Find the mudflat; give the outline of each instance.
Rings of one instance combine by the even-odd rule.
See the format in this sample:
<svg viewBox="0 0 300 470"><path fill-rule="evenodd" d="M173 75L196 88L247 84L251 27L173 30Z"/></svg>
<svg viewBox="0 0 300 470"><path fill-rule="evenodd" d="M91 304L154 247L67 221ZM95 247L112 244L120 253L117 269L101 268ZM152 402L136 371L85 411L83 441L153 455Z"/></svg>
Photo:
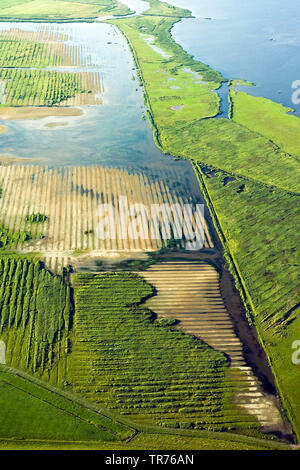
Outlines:
<svg viewBox="0 0 300 470"><path fill-rule="evenodd" d="M72 107L44 106L40 107L32 106L21 106L19 107L4 107L0 108L0 119L5 120L13 120L36 119L40 119L52 116L79 116L83 114L83 112L81 109ZM0 126L0 133L5 132L5 126ZM4 130L1 129L4 128Z"/></svg>

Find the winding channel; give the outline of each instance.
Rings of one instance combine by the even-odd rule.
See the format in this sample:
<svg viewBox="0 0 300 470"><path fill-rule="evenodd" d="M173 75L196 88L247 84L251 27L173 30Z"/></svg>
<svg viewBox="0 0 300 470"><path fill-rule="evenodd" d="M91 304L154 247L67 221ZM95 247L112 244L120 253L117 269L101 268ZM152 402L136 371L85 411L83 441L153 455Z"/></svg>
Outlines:
<svg viewBox="0 0 300 470"><path fill-rule="evenodd" d="M261 96L295 109L295 115L300 116L300 106L292 103L292 83L299 79L300 59L299 2L295 0L289 1L288 8L281 0L266 0L262 2L258 0L246 1L229 0L225 2L221 0L166 0L175 6L189 9L195 18L183 19L172 28L173 39L197 59L209 65L214 69L220 72L227 79L241 79L255 84L255 86L240 87L239 89L255 96Z"/></svg>

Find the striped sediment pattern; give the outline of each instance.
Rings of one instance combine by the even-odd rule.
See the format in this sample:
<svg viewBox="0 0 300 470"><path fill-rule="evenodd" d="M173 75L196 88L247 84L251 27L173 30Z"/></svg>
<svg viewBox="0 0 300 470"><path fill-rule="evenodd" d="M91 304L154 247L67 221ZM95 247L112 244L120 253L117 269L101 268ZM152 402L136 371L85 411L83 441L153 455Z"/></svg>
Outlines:
<svg viewBox="0 0 300 470"><path fill-rule="evenodd" d="M74 44L72 32L66 25L47 24L49 25L39 24L30 26L35 29L28 30L18 27L13 27L9 29L0 31L0 40L11 41L29 41L37 44L34 50L28 50L28 54L25 53L20 42L20 58L9 55L9 49L11 45L7 43L7 57L4 53L0 60L1 65L5 59L14 60L18 65L23 67L36 65L43 61L52 66L66 66L91 67L95 66L89 53L87 46L83 43ZM39 44L44 44L45 47L39 49Z"/></svg>
<svg viewBox="0 0 300 470"><path fill-rule="evenodd" d="M162 239L151 239L151 232L146 232L147 219L143 216L139 239L129 237L122 239L118 226L120 221L119 200L120 196L126 197L129 204L143 204L150 210L152 204L178 204L181 208L185 204L191 204L199 201L190 196L191 191L184 182L173 186L172 182L178 181L178 177L170 171L166 174L158 171L151 173L131 173L127 170L99 167L73 167L61 169L53 169L32 165L0 166L0 184L2 188L2 196L0 200L0 215L2 224L13 231L29 230L33 240L29 243L19 242L17 248L22 251L38 251L42 253L51 268L58 268L69 263L74 254L104 255L110 252L133 252L156 251L162 246ZM100 204L112 204L116 211L115 218L116 231L115 238L100 239L98 230L103 220L98 211ZM204 227L205 248L212 248L213 245L206 222L202 218L201 223ZM28 216L41 213L47 219L38 223L28 221ZM185 240L177 240L177 246L185 248ZM193 218L192 222L194 229L200 221Z"/></svg>
<svg viewBox="0 0 300 470"><path fill-rule="evenodd" d="M180 321L179 325L180 329L201 339L213 348L226 354L230 361L232 377L237 376L237 387L236 400L240 407L257 416L263 426L273 426L281 422L281 417L273 399L262 392L260 385L252 370L246 363L244 356L242 343L235 333L231 318L224 304L220 291L219 276L216 270L210 264L199 262L173 262L158 263L140 274L149 283L156 289L157 295L149 299L146 305L160 317L174 318ZM242 376L238 371L243 371Z"/></svg>
<svg viewBox="0 0 300 470"><path fill-rule="evenodd" d="M0 73L2 85L6 85L5 95L1 102L11 106L35 106L54 105L65 106L94 105L101 104L100 94L104 91L99 67L93 63L91 55L85 44L72 42L71 31L64 26L50 25L37 25L34 30L27 30L16 28L0 31ZM63 84L68 84L68 89L71 97L62 100L60 96L60 90ZM19 92L30 87L29 92ZM48 102L51 97L51 103Z"/></svg>
<svg viewBox="0 0 300 470"><path fill-rule="evenodd" d="M172 427L217 430L258 428L257 418L239 409L233 401L234 385L225 356L198 339L175 329L155 322L148 310L137 304L152 293L151 287L139 276L133 273L119 272L95 274L80 273L71 277L74 290L75 313L74 318L74 336L72 342L72 351L68 367L68 382L72 384L76 392L95 402L100 406L110 408L122 414L129 415L137 421Z"/></svg>

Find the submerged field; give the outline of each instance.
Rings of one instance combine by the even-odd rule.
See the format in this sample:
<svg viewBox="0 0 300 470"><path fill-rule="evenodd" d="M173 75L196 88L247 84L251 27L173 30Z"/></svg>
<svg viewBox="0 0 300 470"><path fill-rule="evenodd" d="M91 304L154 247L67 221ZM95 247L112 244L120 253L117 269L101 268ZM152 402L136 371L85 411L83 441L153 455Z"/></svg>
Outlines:
<svg viewBox="0 0 300 470"><path fill-rule="evenodd" d="M100 102L97 98L101 89L99 72L88 72L83 69L83 63L80 49L75 46L66 44L66 39L63 35L50 30L29 31L17 29L0 30L0 49L1 57L0 70L1 100L0 117L5 118L5 114L10 107L31 106L46 106L92 104ZM74 66L75 72L71 71Z"/></svg>
<svg viewBox="0 0 300 470"><path fill-rule="evenodd" d="M191 12L188 10L183 8L179 8L172 5L168 3L160 1L161 0L148 0L148 2L150 6L150 8L145 10L143 13L144 15L157 16L175 17L178 18L187 17L185 18L191 17Z"/></svg>
<svg viewBox="0 0 300 470"><path fill-rule="evenodd" d="M184 204L195 204L199 202L197 194L193 194L192 184L173 172L156 171L144 173L136 173L118 169L95 166L51 169L29 164L15 166L7 165L0 167L0 183L2 187L2 196L0 210L2 224L11 232L15 231L22 234L30 232L31 236L29 243L21 235L15 238L13 247L24 252L36 251L42 255L50 269L60 270L62 266L74 265L76 256L97 256L111 254L154 252L171 242L172 235L170 230L169 240L163 240L161 230L153 235L154 224L148 224L146 210L150 218L152 206L166 203L175 207L177 212L184 209ZM120 226L123 214L122 205L125 197L128 208L133 204L143 204L145 209L139 213L139 220L135 234L133 230L127 236L123 235ZM109 236L99 234L99 228L105 221L108 214L99 212L100 204L115 204L114 217L116 229L111 231ZM205 217L198 220L193 214L190 219L190 223L195 233L203 234L203 248L214 248ZM186 243L185 239L172 240L178 248L184 248ZM129 215L125 221L130 226L132 219ZM43 217L37 219L29 217L39 214ZM173 187L173 181L178 181L177 187Z"/></svg>

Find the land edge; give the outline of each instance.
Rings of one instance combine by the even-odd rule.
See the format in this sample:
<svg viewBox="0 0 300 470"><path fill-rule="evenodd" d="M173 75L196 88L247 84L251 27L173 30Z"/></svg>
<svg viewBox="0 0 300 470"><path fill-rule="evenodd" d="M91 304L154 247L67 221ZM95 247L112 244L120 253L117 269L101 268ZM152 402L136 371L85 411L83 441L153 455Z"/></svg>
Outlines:
<svg viewBox="0 0 300 470"><path fill-rule="evenodd" d="M102 22L106 21L105 17L109 16L124 19L134 16L159 17L168 18L172 18L180 20L183 19L196 18L192 15L183 17L170 15L156 14L149 14L146 12L139 14L135 13L137 12L133 10L126 14L113 14L111 15L107 14L95 16L87 17L69 18L65 17L57 18L37 17L30 16L30 18L24 17L8 17L0 16L0 22L30 22L37 23L41 22L52 23L90 22L96 22L94 23Z"/></svg>
<svg viewBox="0 0 300 470"><path fill-rule="evenodd" d="M255 320L255 308L242 275L239 269L238 264L234 256L229 247L219 219L215 208L204 180L204 174L195 162L192 167L197 167L196 175L202 190L216 229L224 249L224 253L223 254L227 262L232 269L235 282L243 300L249 320L256 330L258 339L263 348L274 377L276 387L278 391L277 397L279 400L283 410L291 423L293 429L298 439L298 436L296 432L297 426L294 418L293 409L290 403L282 389L282 386L275 367L273 366L273 362L268 348L263 339L259 325Z"/></svg>
<svg viewBox="0 0 300 470"><path fill-rule="evenodd" d="M236 285L244 303L250 324L255 326L258 338L266 355L268 362L273 372L278 398L282 406L282 410L286 415L292 426L294 432L299 442L300 438L297 432L297 427L292 407L284 392L276 370L273 366L273 363L269 349L263 339L261 331L255 319L255 308L235 258L227 243L225 236L222 229L214 206L203 178L202 179L202 188L205 188L204 195L206 201L213 220L214 225L220 238L221 243L223 247L223 255L235 274L234 277ZM131 50L136 66L139 70L139 74L138 78L143 86L143 93L145 105L147 106L147 114L153 133L155 143L160 150L165 154L169 154L164 148L160 140L160 133L156 125L146 84L143 75L143 71L133 44L122 29L112 20L108 20L108 22L116 26L121 33L125 38ZM180 21L183 18L174 18L174 22L172 26L167 29L170 34L174 24ZM172 155L172 157L185 159L178 155ZM182 48L187 55L189 53ZM200 184L197 173L196 176ZM196 169L191 161L192 166Z"/></svg>
<svg viewBox="0 0 300 470"><path fill-rule="evenodd" d="M86 400L75 393L71 393L47 383L25 372L4 365L0 365L0 371L6 372L15 375L44 389L73 402L80 406L126 426L132 430L132 435L118 442L127 443L131 441L140 433L150 434L179 435L188 437L209 438L224 441L257 445L260 445L270 449L285 450L289 450L293 447L285 443L277 441L273 441L267 438L263 439L244 435L226 432L200 431L181 429L175 429L158 426L139 423L126 417L126 418L105 408L99 407L91 401ZM31 439L18 439L0 438L0 442L32 442L51 442L55 443L59 442L78 443L85 441L75 441ZM103 441L87 441L90 446L93 442L99 444Z"/></svg>

